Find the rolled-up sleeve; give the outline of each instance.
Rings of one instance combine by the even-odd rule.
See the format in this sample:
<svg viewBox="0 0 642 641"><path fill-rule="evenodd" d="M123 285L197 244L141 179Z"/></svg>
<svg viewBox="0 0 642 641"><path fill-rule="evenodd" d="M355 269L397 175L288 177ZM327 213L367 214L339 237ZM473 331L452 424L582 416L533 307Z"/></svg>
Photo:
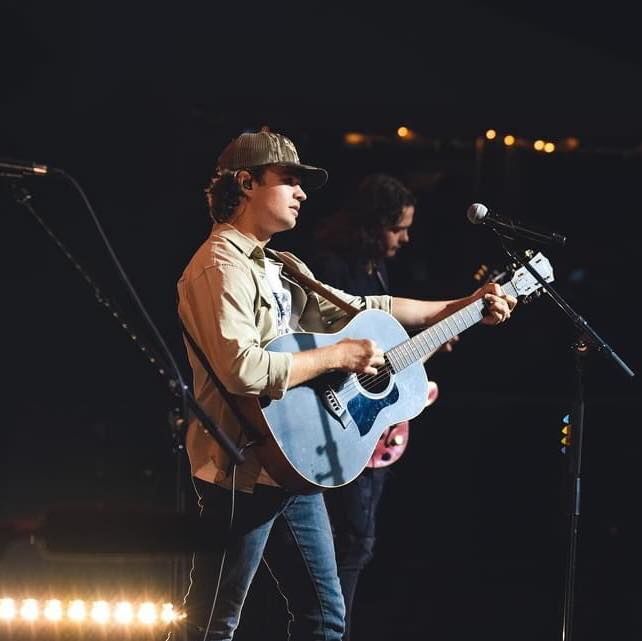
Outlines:
<svg viewBox="0 0 642 641"><path fill-rule="evenodd" d="M233 394L247 396L267 396L278 399L284 395L292 366L292 354L268 351L262 346L258 315L271 312L268 307L255 309L256 290L249 270L237 264L219 262L204 269L193 278L182 281L179 286L180 303L179 310L184 323L208 359L212 368L226 389Z"/></svg>

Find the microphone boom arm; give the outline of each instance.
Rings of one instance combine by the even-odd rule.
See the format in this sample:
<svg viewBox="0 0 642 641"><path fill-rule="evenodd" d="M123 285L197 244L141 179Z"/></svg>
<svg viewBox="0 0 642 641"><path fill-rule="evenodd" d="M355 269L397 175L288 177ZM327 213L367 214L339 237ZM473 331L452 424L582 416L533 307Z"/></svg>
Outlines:
<svg viewBox="0 0 642 641"><path fill-rule="evenodd" d="M526 239L546 244L555 244L564 245L566 241L566 237L560 234L553 232L546 232L524 227L518 223L510 220L506 221L498 218L484 218L481 223L497 230L506 230Z"/></svg>

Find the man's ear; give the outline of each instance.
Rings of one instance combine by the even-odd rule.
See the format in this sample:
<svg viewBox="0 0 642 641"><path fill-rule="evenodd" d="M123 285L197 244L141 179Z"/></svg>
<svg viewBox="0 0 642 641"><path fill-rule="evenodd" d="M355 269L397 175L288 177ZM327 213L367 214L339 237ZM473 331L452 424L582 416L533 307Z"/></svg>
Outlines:
<svg viewBox="0 0 642 641"><path fill-rule="evenodd" d="M248 190L252 190L252 177L250 173L246 170L242 170L237 173L236 178L237 182L242 189Z"/></svg>

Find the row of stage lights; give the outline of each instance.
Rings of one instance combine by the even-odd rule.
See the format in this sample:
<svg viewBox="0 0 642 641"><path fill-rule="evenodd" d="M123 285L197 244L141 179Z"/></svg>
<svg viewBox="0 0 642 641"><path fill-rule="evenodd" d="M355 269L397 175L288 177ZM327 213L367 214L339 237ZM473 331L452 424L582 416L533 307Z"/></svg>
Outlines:
<svg viewBox="0 0 642 641"><path fill-rule="evenodd" d="M563 151L567 152L576 151L580 145L579 139L574 137L568 137L556 143L542 139L530 140L516 137L511 134L505 134L501 139L505 147L513 147L528 148L537 152L541 152L550 154L556 151ZM483 138L489 141L493 141L498 139L499 135L497 131L493 129L489 129L485 133Z"/></svg>
<svg viewBox="0 0 642 641"><path fill-rule="evenodd" d="M171 603L156 603L148 601L138 603L129 601L110 602L105 600L87 601L78 599L67 601L56 599L39 600L34 598L17 599L6 597L0 599L0 623L9 624L17 623L22 624L93 624L103 626L113 624L124 626L143 626L149 628L160 625L170 625L184 616L176 611Z"/></svg>
<svg viewBox="0 0 642 641"><path fill-rule="evenodd" d="M569 152L576 151L580 146L580 139L573 137L568 137L556 142L543 139L530 140L510 134L501 135L495 129L488 129L483 135L476 138L474 145L479 151L487 141L490 142L501 141L506 148L522 148L529 149L539 152L549 154L559 151ZM401 126L397 128L395 137L389 137L353 131L345 133L343 137L344 144L351 147L368 146L378 142L394 142L435 145L441 146L441 141L428 140L416 131L405 126Z"/></svg>

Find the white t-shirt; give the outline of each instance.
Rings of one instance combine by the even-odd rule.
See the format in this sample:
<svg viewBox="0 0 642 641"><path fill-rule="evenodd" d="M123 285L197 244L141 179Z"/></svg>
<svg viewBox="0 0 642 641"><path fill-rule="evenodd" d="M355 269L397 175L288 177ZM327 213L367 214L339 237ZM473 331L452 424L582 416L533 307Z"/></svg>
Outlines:
<svg viewBox="0 0 642 641"><path fill-rule="evenodd" d="M268 283L272 291L276 303L275 309L277 324L277 331L279 336L290 332L294 330L299 330L299 317L292 313L292 297L289 282L281 277L281 273L282 265L266 258L266 275Z"/></svg>

